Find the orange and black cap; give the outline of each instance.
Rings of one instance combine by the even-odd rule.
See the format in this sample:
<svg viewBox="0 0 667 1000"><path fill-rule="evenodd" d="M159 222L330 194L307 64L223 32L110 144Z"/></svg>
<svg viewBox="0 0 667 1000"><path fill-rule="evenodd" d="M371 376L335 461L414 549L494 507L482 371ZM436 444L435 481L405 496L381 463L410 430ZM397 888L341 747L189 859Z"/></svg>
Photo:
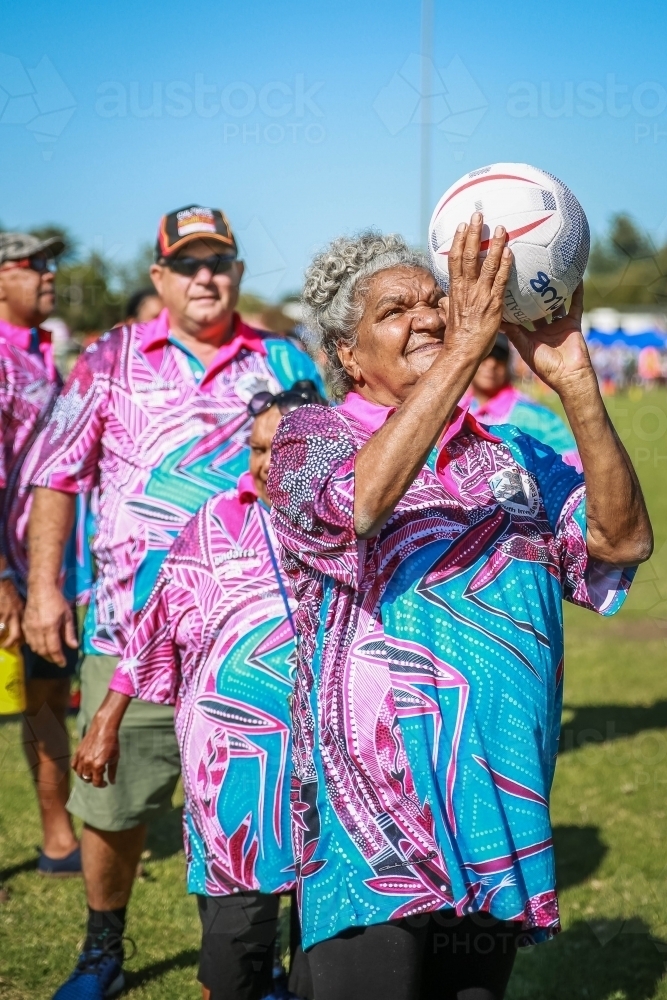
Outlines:
<svg viewBox="0 0 667 1000"><path fill-rule="evenodd" d="M170 257L189 242L202 238L220 243L220 253L227 252L230 257L238 257L238 248L231 227L224 213L218 209L213 209L194 204L174 211L163 216L159 226L155 252L157 259Z"/></svg>

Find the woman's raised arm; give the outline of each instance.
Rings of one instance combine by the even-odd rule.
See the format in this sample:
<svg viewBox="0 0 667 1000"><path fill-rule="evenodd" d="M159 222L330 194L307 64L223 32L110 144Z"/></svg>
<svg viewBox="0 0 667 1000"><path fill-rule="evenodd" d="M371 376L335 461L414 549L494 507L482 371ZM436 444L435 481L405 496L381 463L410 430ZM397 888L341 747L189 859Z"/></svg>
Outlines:
<svg viewBox="0 0 667 1000"><path fill-rule="evenodd" d="M369 538L378 534L417 475L470 382L480 362L492 345L501 321L504 291L510 273L512 257L510 250L505 247L506 233L502 226L496 229L486 258L480 268L479 253L483 224L482 213L475 213L469 226L462 223L458 228L449 257L450 285L447 322L442 349L430 369L422 375L411 390L407 399L378 432L360 449L355 462L354 525L359 538ZM411 321L413 329L426 322L426 311L415 310Z"/></svg>
<svg viewBox="0 0 667 1000"><path fill-rule="evenodd" d="M622 566L632 566L649 559L653 549L653 535L648 513L638 479L629 457L613 427L606 411L581 329L583 309L583 284L574 293L569 313L549 323L537 323L535 333L529 333L519 326L503 325L504 330L530 368L559 395L569 421L582 462L586 486L587 550L594 559Z"/></svg>

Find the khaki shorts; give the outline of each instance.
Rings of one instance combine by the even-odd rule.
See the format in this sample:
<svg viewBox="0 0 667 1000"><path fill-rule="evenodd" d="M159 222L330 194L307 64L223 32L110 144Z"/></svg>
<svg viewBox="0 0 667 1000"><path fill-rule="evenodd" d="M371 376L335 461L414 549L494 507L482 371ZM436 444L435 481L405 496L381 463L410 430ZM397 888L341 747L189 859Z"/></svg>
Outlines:
<svg viewBox="0 0 667 1000"><path fill-rule="evenodd" d="M100 789L84 782L76 776L67 806L69 811L90 826L103 831L122 831L150 821L168 811L180 772L180 756L174 728L174 709L134 698L128 707L119 731L120 755L115 784ZM80 737L85 734L94 714L104 698L119 658L105 655L87 654L81 665L81 705L77 721Z"/></svg>

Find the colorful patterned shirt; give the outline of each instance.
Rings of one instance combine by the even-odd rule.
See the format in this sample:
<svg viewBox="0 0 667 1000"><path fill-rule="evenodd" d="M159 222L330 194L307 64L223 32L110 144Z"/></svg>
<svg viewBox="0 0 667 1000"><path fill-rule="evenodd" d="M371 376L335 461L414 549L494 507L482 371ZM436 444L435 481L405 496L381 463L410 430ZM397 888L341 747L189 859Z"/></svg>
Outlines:
<svg viewBox="0 0 667 1000"><path fill-rule="evenodd" d="M361 541L354 532L355 453L393 412L351 394L339 409L306 406L283 418L273 443L269 483L273 522L299 607L295 618L300 641L293 713L293 839L305 947L348 929L450 907L460 914L486 910L498 918L521 921L530 941L540 940L560 929L548 802L558 744L563 670L562 599L611 615L623 602L633 573L597 563L588 557L585 538L585 488L582 476L547 447L509 425L486 430L461 409L377 537Z"/></svg>
<svg viewBox="0 0 667 1000"><path fill-rule="evenodd" d="M111 682L109 689L146 700L176 705L175 722L181 754L185 799L184 825L189 892L207 895L225 895L245 889L269 893L286 891L293 886L294 868L290 838L288 765L290 752L289 706L295 671L295 646L291 612L296 605L277 563L277 546L268 513L256 496L251 475L246 473L237 488L208 500L179 536L163 564L157 582Z"/></svg>
<svg viewBox="0 0 667 1000"><path fill-rule="evenodd" d="M23 481L23 469L30 445L42 421L46 419L62 383L53 363L50 331L20 327L0 319L0 489L5 490L2 514L2 550L18 577L19 586L23 588L27 570L25 550L21 540L24 532L29 492Z"/></svg>
<svg viewBox="0 0 667 1000"><path fill-rule="evenodd" d="M166 309L153 322L114 329L89 346L77 362L45 428L35 446L38 452L31 484L80 495L99 485L99 508L92 550L97 570L85 627L84 652L121 655L138 614L147 600L167 551L192 514L212 495L234 486L248 464L246 404L255 392L265 389L275 392L301 378L310 378L321 384L313 361L290 343L250 328L236 315L232 340L222 345L207 370L190 363L189 355L170 336Z"/></svg>
<svg viewBox="0 0 667 1000"><path fill-rule="evenodd" d="M468 408L478 422L485 425L512 424L525 433L548 445L561 455L564 461L581 472L582 468L574 437L561 418L547 407L539 404L530 397L520 392L511 385L507 385L485 403L479 403L469 389L461 405Z"/></svg>

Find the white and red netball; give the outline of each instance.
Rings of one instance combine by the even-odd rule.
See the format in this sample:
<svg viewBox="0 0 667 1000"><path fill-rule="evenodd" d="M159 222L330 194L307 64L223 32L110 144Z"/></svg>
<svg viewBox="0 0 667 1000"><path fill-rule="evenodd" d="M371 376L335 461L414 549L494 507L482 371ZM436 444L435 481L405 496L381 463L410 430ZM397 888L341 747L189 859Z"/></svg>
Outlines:
<svg viewBox="0 0 667 1000"><path fill-rule="evenodd" d="M497 163L468 173L449 188L436 205L429 227L429 254L434 273L446 293L449 285L448 257L457 226L462 222L468 222L475 211L482 212L484 220L481 252L485 255L496 226L503 225L507 231L509 245L514 255L513 267L506 291L503 318L507 321L527 325L550 314L560 307L581 281L587 264L590 245L589 225L581 205L566 185L551 174L526 164Z"/></svg>

